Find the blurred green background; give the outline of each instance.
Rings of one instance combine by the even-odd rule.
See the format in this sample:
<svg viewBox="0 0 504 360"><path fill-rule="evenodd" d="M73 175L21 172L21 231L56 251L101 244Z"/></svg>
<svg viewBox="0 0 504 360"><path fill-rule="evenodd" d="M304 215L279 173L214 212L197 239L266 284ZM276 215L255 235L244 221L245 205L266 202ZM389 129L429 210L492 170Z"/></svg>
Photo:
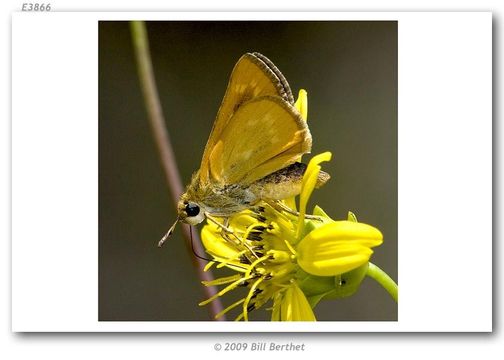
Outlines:
<svg viewBox="0 0 504 360"><path fill-rule="evenodd" d="M304 22L262 21L232 22L178 21L174 22L148 22L147 27L154 70L166 121L184 183L189 182L192 172L198 168L206 141L224 93L230 73L236 61L245 52L258 51L270 58L287 78L296 97L300 87L308 91L309 106L308 119L313 138L313 155L327 150L333 152L333 160L322 167L333 176L328 184L313 194L310 208L317 203L335 219L345 219L349 210L353 211L360 221L378 227L384 235L384 244L376 249L371 260L397 281L397 21L347 22ZM196 305L204 296L179 230L160 250L156 243L176 218L147 118L137 74L128 22L99 22L99 320L209 320L207 308ZM397 306L385 291L370 278L364 280L358 293L349 298L322 302L314 309L318 320L397 320ZM270 315L263 308L250 314L253 320L268 320ZM225 307L239 294L235 294L222 298Z"/></svg>

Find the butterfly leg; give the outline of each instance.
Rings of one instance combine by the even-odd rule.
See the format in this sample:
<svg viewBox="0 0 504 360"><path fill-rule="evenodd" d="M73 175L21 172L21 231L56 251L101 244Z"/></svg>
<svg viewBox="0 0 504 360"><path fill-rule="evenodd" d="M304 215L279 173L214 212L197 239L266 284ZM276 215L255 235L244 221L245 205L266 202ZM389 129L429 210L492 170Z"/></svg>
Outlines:
<svg viewBox="0 0 504 360"><path fill-rule="evenodd" d="M233 230L229 228L229 218L227 217L224 218L224 224L223 224L216 220L213 215L206 214L207 219L216 225L221 228L222 232L221 231L221 236L226 240L234 244L235 245L239 244L245 246L249 252L256 258L260 258L249 245L242 239L235 234ZM233 241L230 237L231 234L235 238L237 242Z"/></svg>
<svg viewBox="0 0 504 360"><path fill-rule="evenodd" d="M266 201L266 202L277 210L282 211L284 211L290 214L295 216L299 216L299 212L292 209L286 205L280 200L275 200L273 201ZM314 220L318 221L323 222L323 218L319 216L307 214L305 214L305 218L310 220Z"/></svg>
<svg viewBox="0 0 504 360"><path fill-rule="evenodd" d="M228 227L229 223L228 219L226 216L224 224L221 223L215 219L215 217L207 213L205 213L206 218L211 222L218 226L224 233L233 234L234 234L233 230L232 230Z"/></svg>

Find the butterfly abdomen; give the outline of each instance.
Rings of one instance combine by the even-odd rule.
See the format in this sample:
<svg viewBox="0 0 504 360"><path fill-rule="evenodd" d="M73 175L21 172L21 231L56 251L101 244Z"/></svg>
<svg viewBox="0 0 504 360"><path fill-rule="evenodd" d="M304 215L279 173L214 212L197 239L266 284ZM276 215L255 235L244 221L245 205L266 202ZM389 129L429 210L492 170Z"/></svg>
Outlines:
<svg viewBox="0 0 504 360"><path fill-rule="evenodd" d="M259 198L264 199L281 200L298 195L301 191L302 178L307 169L307 165L302 163L296 162L269 175L251 184L250 188ZM326 183L330 179L330 175L326 172L320 171L318 177L316 187L320 187Z"/></svg>

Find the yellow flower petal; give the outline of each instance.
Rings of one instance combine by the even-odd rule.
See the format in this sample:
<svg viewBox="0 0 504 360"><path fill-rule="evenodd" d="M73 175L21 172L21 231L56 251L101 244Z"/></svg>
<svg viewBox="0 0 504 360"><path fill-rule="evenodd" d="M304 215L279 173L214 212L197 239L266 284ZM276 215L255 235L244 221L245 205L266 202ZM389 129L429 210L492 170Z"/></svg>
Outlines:
<svg viewBox="0 0 504 360"><path fill-rule="evenodd" d="M307 121L308 105L307 95L307 91L303 89L300 89L299 93L298 98L295 103L295 106L301 115L304 120Z"/></svg>
<svg viewBox="0 0 504 360"><path fill-rule="evenodd" d="M235 247L223 238L220 232L214 232L211 225L206 225L202 228L201 235L202 242L207 252L211 254L220 258L229 259L235 258L238 254L236 247Z"/></svg>
<svg viewBox="0 0 504 360"><path fill-rule="evenodd" d="M304 294L294 281L281 296L279 295L275 296L272 317L272 321L317 321L310 305Z"/></svg>
<svg viewBox="0 0 504 360"><path fill-rule="evenodd" d="M383 236L379 230L369 225L350 221L338 221L326 224L310 232L297 246L297 260L300 267L309 274L320 276L333 276L347 272L356 268L367 262L373 252L370 248L380 245L383 240Z"/></svg>
<svg viewBox="0 0 504 360"><path fill-rule="evenodd" d="M315 187L320 169L319 163L331 160L332 154L329 152L324 152L313 157L310 161L308 165L302 181L302 186L300 196L299 224L298 225L297 237L300 238L303 232L304 226L304 221L306 210L307 203Z"/></svg>
<svg viewBox="0 0 504 360"><path fill-rule="evenodd" d="M249 226L254 223L257 223L257 221L255 217L254 218L254 213L249 210L245 210L229 218L229 227L232 228L236 229L245 228Z"/></svg>

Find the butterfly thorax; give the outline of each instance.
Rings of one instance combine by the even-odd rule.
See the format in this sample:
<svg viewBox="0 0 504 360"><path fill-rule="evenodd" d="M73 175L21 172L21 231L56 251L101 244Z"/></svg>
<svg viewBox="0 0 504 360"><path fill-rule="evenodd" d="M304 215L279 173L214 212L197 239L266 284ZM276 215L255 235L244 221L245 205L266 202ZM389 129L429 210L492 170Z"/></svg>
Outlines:
<svg viewBox="0 0 504 360"><path fill-rule="evenodd" d="M198 171L193 176L190 184L187 188L185 193L181 197L180 204L191 202L198 204L203 211L216 216L229 216L243 210L248 208L260 200L257 195L252 192L248 186L238 184L220 185L201 183Z"/></svg>

